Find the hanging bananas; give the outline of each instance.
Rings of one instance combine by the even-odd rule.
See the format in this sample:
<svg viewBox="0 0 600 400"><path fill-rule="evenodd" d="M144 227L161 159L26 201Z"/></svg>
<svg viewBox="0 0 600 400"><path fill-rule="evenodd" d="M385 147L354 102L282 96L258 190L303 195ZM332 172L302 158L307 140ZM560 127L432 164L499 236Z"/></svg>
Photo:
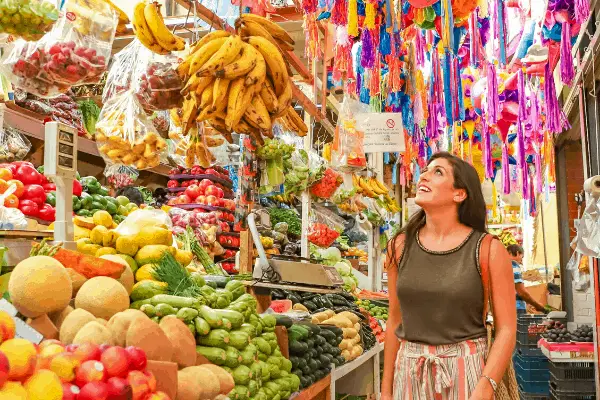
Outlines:
<svg viewBox="0 0 600 400"><path fill-rule="evenodd" d="M135 5L132 23L137 38L145 47L158 54L167 54L173 51L180 51L185 49L185 41L180 37L173 34L166 26L160 10L160 4L156 2L147 3L141 2Z"/></svg>
<svg viewBox="0 0 600 400"><path fill-rule="evenodd" d="M353 185L357 192L365 196L376 200L378 204L390 212L395 213L400 211L401 209L395 199L390 196L389 189L386 185L374 177L369 178L356 175L357 174L352 174Z"/></svg>
<svg viewBox="0 0 600 400"><path fill-rule="evenodd" d="M276 120L295 132L300 136L306 135L308 128L302 119L291 106L292 96L292 83L288 72L289 66L281 53L293 48L294 41L283 29L273 22L257 15L245 14L235 22L240 34L233 34L223 31L215 31L208 34L193 45L189 54L177 68L178 73L184 82L182 92L185 96L180 119L184 136L192 130L196 123L204 121L230 142L232 132L250 135L262 144L263 137L273 137L272 128ZM153 45L162 43L155 41Z"/></svg>

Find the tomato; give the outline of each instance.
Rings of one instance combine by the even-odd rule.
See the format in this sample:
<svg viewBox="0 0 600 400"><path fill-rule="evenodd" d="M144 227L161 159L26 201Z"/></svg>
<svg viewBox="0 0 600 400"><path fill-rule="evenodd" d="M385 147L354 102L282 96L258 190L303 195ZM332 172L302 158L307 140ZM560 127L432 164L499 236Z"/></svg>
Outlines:
<svg viewBox="0 0 600 400"><path fill-rule="evenodd" d="M21 181L14 179L12 179L7 182L9 186L14 185L16 186L16 189L14 193L13 194L20 198L23 196L24 192L24 185Z"/></svg>
<svg viewBox="0 0 600 400"><path fill-rule="evenodd" d="M7 168L0 168L0 179L2 179L6 181L13 179L13 175L11 170Z"/></svg>
<svg viewBox="0 0 600 400"><path fill-rule="evenodd" d="M19 204L19 200L18 197L13 194L12 194L7 197L6 197L4 202L4 206L8 208L18 208Z"/></svg>

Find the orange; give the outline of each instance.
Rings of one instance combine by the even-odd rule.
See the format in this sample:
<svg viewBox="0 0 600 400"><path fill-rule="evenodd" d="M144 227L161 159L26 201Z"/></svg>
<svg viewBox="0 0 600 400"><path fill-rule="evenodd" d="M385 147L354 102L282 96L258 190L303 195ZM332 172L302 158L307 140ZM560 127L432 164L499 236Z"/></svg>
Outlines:
<svg viewBox="0 0 600 400"><path fill-rule="evenodd" d="M2 179L6 181L13 179L13 176L12 171L6 168L0 168L0 179Z"/></svg>
<svg viewBox="0 0 600 400"><path fill-rule="evenodd" d="M5 193L9 186L8 184L4 179L0 179L0 194L1 194Z"/></svg>
<svg viewBox="0 0 600 400"><path fill-rule="evenodd" d="M18 208L19 204L19 200L18 197L13 194L11 194L6 198L4 202L4 206L8 208Z"/></svg>
<svg viewBox="0 0 600 400"><path fill-rule="evenodd" d="M24 191L24 185L21 181L13 179L7 182L8 186L15 184L17 188L13 194L17 197L19 198L23 195Z"/></svg>

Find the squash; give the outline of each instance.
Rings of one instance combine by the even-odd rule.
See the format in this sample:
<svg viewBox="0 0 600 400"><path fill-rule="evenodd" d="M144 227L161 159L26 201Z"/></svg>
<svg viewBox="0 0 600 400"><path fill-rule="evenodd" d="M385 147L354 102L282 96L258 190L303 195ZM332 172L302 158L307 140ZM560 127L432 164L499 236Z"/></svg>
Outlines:
<svg viewBox="0 0 600 400"><path fill-rule="evenodd" d="M90 343L98 345L106 344L113 345L113 341L111 333L107 328L100 323L96 321L91 321L81 328L73 340L73 344L77 344L80 345L86 343Z"/></svg>
<svg viewBox="0 0 600 400"><path fill-rule="evenodd" d="M173 346L174 351L173 358L173 362L176 362L180 368L195 366L197 357L196 352L196 343L195 338L186 324L173 315L163 317L159 325L170 341Z"/></svg>
<svg viewBox="0 0 600 400"><path fill-rule="evenodd" d="M347 318L343 316L337 315L335 315L335 316L326 320L322 322L323 324L334 325L340 328L352 328L353 326L352 322Z"/></svg>
<svg viewBox="0 0 600 400"><path fill-rule="evenodd" d="M358 332L353 328L342 328L343 332L343 338L346 339L351 339L357 336L358 334Z"/></svg>
<svg viewBox="0 0 600 400"><path fill-rule="evenodd" d="M351 312L345 311L338 314L337 315L348 318L352 323L352 324L356 324L359 323L360 320L358 316Z"/></svg>
<svg viewBox="0 0 600 400"><path fill-rule="evenodd" d="M63 264L51 257L45 256L33 256L18 263L12 272L9 280L8 287L11 301L20 313L29 318L35 318L45 314L63 310L69 304L72 294L72 282Z"/></svg>
<svg viewBox="0 0 600 400"><path fill-rule="evenodd" d="M125 288L128 294L130 294L132 290L134 283L134 276L130 266L128 262L120 256L111 254L107 254L100 257L100 258L122 264L125 268L118 280Z"/></svg>
<svg viewBox="0 0 600 400"><path fill-rule="evenodd" d="M158 361L171 361L173 354L173 346L168 338L158 324L147 318L136 318L130 325L126 335L126 346L135 346L140 348L146 352L147 359Z"/></svg>
<svg viewBox="0 0 600 400"><path fill-rule="evenodd" d="M363 348L359 345L355 346L350 350L350 357L351 359L355 359L361 355L363 354Z"/></svg>
<svg viewBox="0 0 600 400"><path fill-rule="evenodd" d="M83 309L75 309L66 316L62 323L59 334L59 340L65 345L72 344L75 337L81 328L90 322L96 322L96 317L87 311Z"/></svg>
<svg viewBox="0 0 600 400"><path fill-rule="evenodd" d="M121 283L114 279L106 277L95 277L85 282L77 294L75 301L75 307L84 309L88 311L98 318L109 319L115 314L129 308L129 296L126 290Z"/></svg>

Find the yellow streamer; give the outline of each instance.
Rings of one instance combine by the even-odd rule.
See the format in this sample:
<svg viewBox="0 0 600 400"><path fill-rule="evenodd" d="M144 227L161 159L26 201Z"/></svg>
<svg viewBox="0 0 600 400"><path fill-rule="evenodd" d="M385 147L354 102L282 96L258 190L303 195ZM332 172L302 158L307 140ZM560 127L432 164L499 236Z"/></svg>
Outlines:
<svg viewBox="0 0 600 400"><path fill-rule="evenodd" d="M348 9L348 25L347 32L348 30L348 35L353 37L357 37L359 33L358 31L358 27L357 0L349 0Z"/></svg>
<svg viewBox="0 0 600 400"><path fill-rule="evenodd" d="M375 4L372 2L367 2L365 10L365 14L364 25L365 28L371 29L375 28L375 14L376 16Z"/></svg>

